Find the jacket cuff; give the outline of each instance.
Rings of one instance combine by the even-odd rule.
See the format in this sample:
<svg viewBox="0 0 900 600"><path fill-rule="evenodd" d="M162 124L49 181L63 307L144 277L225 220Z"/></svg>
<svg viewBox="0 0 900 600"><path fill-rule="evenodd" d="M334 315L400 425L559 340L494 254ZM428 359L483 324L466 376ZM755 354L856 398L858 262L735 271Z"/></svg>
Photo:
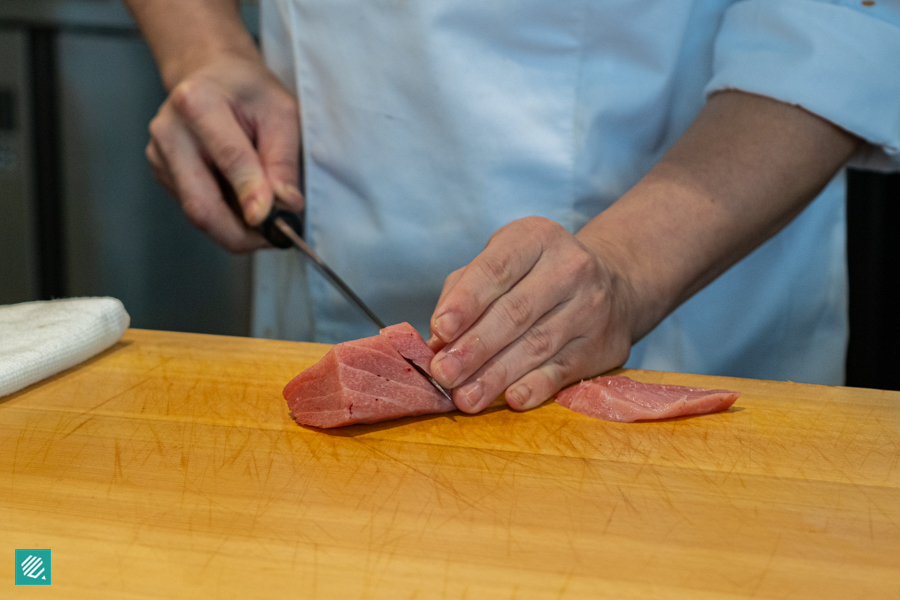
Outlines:
<svg viewBox="0 0 900 600"><path fill-rule="evenodd" d="M704 91L707 96L718 91L733 89L758 94L801 107L860 137L874 147L863 148L858 157L869 166L900 168L900 20L900 10L881 0L876 0L876 6L866 6L856 2L852 7L812 0L745 0L735 4L726 13L715 44L713 76Z"/></svg>

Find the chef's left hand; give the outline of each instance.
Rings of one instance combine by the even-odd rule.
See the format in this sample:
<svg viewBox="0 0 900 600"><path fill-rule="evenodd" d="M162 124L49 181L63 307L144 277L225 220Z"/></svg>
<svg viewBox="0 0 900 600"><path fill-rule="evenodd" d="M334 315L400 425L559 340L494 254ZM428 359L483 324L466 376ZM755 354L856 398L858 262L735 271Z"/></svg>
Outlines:
<svg viewBox="0 0 900 600"><path fill-rule="evenodd" d="M536 407L569 383L592 376L623 364L629 355L633 335L629 317L629 303L634 294L626 277L614 268L613 253L601 256L555 222L541 217L527 217L504 226L492 236L482 253L465 267L452 273L447 279L431 321L431 348L440 349L431 365L435 377L441 385L453 389L452 398L459 409L470 414L482 410L503 392L510 407L522 410Z"/></svg>
<svg viewBox="0 0 900 600"><path fill-rule="evenodd" d="M431 364L435 379L453 391L454 402L464 412L478 412L505 391L508 404L517 409L534 408L567 384L624 364L631 345L652 330L666 315L786 225L810 203L860 145L862 140L805 109L769 98L737 91L724 91L711 96L693 124L637 184L573 236L553 221L534 217L518 220L498 230L472 263L448 277L432 319L432 349L440 350Z"/></svg>

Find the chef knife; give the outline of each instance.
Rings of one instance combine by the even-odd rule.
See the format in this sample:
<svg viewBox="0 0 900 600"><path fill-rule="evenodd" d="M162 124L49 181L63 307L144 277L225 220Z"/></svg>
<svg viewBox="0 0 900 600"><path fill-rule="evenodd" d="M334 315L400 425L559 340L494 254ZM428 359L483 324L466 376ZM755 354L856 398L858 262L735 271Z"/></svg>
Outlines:
<svg viewBox="0 0 900 600"><path fill-rule="evenodd" d="M259 233L275 247L283 249L294 247L308 257L322 274L352 303L359 307L380 330L387 326L362 300L317 254L302 238L303 224L302 216L290 210L279 198L275 197L270 213L259 226L250 228ZM227 204L243 222L243 215L238 198L230 184L216 168L214 174ZM410 359L403 357L406 362L425 378L445 397L452 402L450 394L424 369Z"/></svg>
<svg viewBox="0 0 900 600"><path fill-rule="evenodd" d="M296 248L309 257L320 272L352 303L359 307L372 322L380 329L386 328L385 324L362 300L312 249L302 238L303 224L302 213L298 214L289 209L279 198L275 197L271 211L264 221L258 226L250 228L260 233L271 245L281 249ZM242 210L237 196L233 188L217 168L213 172L225 200L234 213L244 222Z"/></svg>

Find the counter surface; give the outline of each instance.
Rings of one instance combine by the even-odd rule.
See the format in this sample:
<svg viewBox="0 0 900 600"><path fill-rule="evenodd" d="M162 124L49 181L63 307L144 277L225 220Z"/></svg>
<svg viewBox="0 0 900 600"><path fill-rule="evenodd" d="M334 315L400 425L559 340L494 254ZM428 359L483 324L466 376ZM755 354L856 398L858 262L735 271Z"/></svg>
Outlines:
<svg viewBox="0 0 900 600"><path fill-rule="evenodd" d="M131 330L116 346L80 366L0 400L0 552L10 562L0 572L0 596L36 598L520 598L897 598L900 594L900 393L642 371L622 371L641 381L739 389L743 395L727 413L653 423L621 424L589 419L552 403L522 414L498 405L477 416L453 413L322 432L296 425L279 393L288 380L328 351L324 345ZM12 563L16 548L52 550L52 586L14 589Z"/></svg>

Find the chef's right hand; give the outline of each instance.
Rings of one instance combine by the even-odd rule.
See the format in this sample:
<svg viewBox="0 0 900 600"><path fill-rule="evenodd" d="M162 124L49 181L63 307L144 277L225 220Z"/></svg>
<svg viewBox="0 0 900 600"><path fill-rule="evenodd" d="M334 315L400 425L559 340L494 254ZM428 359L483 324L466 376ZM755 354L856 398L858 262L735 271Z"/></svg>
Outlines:
<svg viewBox="0 0 900 600"><path fill-rule="evenodd" d="M213 168L217 168L231 184L238 197L247 224L256 225L262 222L270 211L274 193L294 210L303 209L303 198L298 189L300 131L298 102L261 61L233 56L223 55L188 74L175 86L149 126L151 137L145 152L157 179L178 201L191 222L230 252L248 252L268 245L262 236L248 229L227 206L213 174Z"/></svg>

